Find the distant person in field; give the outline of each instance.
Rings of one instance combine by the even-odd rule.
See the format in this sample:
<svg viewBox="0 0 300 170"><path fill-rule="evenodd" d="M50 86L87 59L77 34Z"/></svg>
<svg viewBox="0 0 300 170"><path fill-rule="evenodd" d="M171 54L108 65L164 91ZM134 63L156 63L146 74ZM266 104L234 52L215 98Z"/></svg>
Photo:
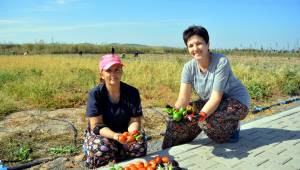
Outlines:
<svg viewBox="0 0 300 170"><path fill-rule="evenodd" d="M134 57L138 57L139 53L137 50L134 54Z"/></svg>
<svg viewBox="0 0 300 170"><path fill-rule="evenodd" d="M27 52L26 50L23 55L24 55L24 56L29 54L28 50Z"/></svg>
<svg viewBox="0 0 300 170"><path fill-rule="evenodd" d="M116 48L112 47L111 52L111 54L115 54L115 49Z"/></svg>
<svg viewBox="0 0 300 170"><path fill-rule="evenodd" d="M79 55L82 56L83 52L81 51L79 51Z"/></svg>
<svg viewBox="0 0 300 170"><path fill-rule="evenodd" d="M143 115L139 90L121 81L123 73L123 65L120 58L114 54L107 54L100 59L99 64L100 84L95 87L89 92L86 111L86 115L88 118L88 127L85 133L85 136L83 148L87 156L86 166L90 168L96 168L107 164L114 161L119 162L131 158L140 157L146 155L147 149L147 144L143 130L141 128L141 119Z"/></svg>
<svg viewBox="0 0 300 170"><path fill-rule="evenodd" d="M185 44L192 59L185 64L182 71L180 89L178 98L175 104L176 109L190 105L193 106L196 116L190 116L181 122L169 121L162 147L166 148L191 141L203 130L209 138L218 143L231 142L237 142L239 138L239 124L240 120L244 119L248 113L250 104L250 97L248 92L244 85L233 74L228 58L222 54L212 53L209 49L210 44L209 39L209 35L206 29L201 26L192 26L183 31L183 39ZM189 101L192 93L193 89L199 96L199 100L191 102ZM188 135L182 135L182 132ZM182 128L174 128L180 126Z"/></svg>
<svg viewBox="0 0 300 170"><path fill-rule="evenodd" d="M121 58L125 58L126 56L125 52L124 54L123 52L121 55Z"/></svg>

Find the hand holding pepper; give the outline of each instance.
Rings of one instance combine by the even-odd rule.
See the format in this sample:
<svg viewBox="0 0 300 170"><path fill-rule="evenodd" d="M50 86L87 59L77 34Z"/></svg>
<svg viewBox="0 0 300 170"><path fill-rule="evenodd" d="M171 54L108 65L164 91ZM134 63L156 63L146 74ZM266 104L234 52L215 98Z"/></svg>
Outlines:
<svg viewBox="0 0 300 170"><path fill-rule="evenodd" d="M199 117L199 121L203 121L207 118L207 114L205 112L201 111L199 114L200 118Z"/></svg>
<svg viewBox="0 0 300 170"><path fill-rule="evenodd" d="M118 135L118 139L119 143L124 144L135 142L140 140L141 138L142 140L142 134L137 130L132 131L131 133L127 132L121 133L123 134Z"/></svg>
<svg viewBox="0 0 300 170"><path fill-rule="evenodd" d="M190 121L194 120L195 118L197 121L197 118L199 122L200 122L204 121L207 117L207 114L205 112L201 111L200 113L196 115L192 114L187 115L186 118Z"/></svg>
<svg viewBox="0 0 300 170"><path fill-rule="evenodd" d="M131 134L137 142L139 140L142 138L142 134L136 129L137 130L134 130Z"/></svg>

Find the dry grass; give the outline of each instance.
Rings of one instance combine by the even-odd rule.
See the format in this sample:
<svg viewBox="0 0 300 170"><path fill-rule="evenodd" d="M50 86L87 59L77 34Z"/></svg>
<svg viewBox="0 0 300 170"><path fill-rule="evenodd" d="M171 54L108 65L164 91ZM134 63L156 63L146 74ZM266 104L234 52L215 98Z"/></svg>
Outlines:
<svg viewBox="0 0 300 170"><path fill-rule="evenodd" d="M87 91L98 83L98 74L97 65L99 56L92 55L81 57L69 55L39 55L35 56L0 56L0 118L14 111L38 108L51 109L71 107L77 107L85 104ZM273 57L229 56L234 73L247 87L251 95L253 104L264 102L277 96L287 96L293 93L300 93L299 87L296 86L300 83L300 57L287 58ZM181 72L184 63L191 58L187 55L177 55L173 54L163 55L158 55L144 54L137 58L128 58L124 59L125 66L124 71L123 80L139 89L144 107L155 106L163 106L167 103L174 103L178 94Z"/></svg>
<svg viewBox="0 0 300 170"><path fill-rule="evenodd" d="M10 113L21 110L36 109L52 109L83 106L86 101L86 93L99 82L97 66L99 56L92 55L82 57L67 55L38 55L36 56L0 56L0 120ZM234 74L245 84L252 95L252 105L267 105L289 97L287 91L295 89L299 91L300 77L300 58L261 57L243 56L229 56ZM154 55L148 54L135 58L131 57L123 60L125 64L124 70L123 81L138 88L140 92L142 100L143 108L156 106L163 107L166 103L173 104L177 97L179 89L181 71L184 63L191 58L187 55ZM16 134L9 136L4 140L0 140L1 155L10 160L16 159L16 152L20 147L29 146L34 149L30 157L35 158L47 155L45 148L49 148L59 146L63 140L65 145L72 145L72 139L69 134L57 136L50 135L46 133L37 131L32 132ZM162 138L158 133L165 128L165 123L162 115L155 115L149 114L145 116L144 122L146 133L152 135L154 140ZM249 121L261 116L273 114L270 110L254 115L250 113L244 121ZM73 122L85 122L84 112L81 112ZM16 120L9 126L22 126L22 121ZM80 123L80 137L82 137L84 125ZM63 119L68 119L68 117L57 117ZM193 100L198 96L193 95ZM284 87L290 87L286 90Z"/></svg>

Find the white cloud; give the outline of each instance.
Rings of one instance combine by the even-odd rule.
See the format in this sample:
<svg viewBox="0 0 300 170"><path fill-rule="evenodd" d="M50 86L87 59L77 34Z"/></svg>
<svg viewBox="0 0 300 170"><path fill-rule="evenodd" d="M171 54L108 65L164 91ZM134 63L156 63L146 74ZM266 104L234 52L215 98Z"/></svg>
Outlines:
<svg viewBox="0 0 300 170"><path fill-rule="evenodd" d="M99 28L116 27L114 28L121 27L129 27L136 26L134 27L145 26L158 26L164 23L139 22L102 22L104 23L84 24L77 24L71 25L59 26L47 25L41 26L41 24L23 24L22 27L16 27L14 26L9 28L3 29L0 30L0 32L4 33L8 33L27 32L44 32L63 31L67 31L84 29L95 28ZM0 21L0 26L1 24L1 19Z"/></svg>
<svg viewBox="0 0 300 170"><path fill-rule="evenodd" d="M55 1L59 4L65 4L65 0L57 0Z"/></svg>
<svg viewBox="0 0 300 170"><path fill-rule="evenodd" d="M24 21L22 20L18 20L4 19L0 19L0 25L5 24L15 24L24 23Z"/></svg>
<svg viewBox="0 0 300 170"><path fill-rule="evenodd" d="M69 4L79 3L81 0L56 0L56 3L60 5Z"/></svg>
<svg viewBox="0 0 300 170"><path fill-rule="evenodd" d="M30 7L32 8L23 9L24 11L28 12L54 12L63 10L73 8L81 8L85 2L86 1L76 0L44 0L46 1L42 1L37 4L36 5L34 8Z"/></svg>

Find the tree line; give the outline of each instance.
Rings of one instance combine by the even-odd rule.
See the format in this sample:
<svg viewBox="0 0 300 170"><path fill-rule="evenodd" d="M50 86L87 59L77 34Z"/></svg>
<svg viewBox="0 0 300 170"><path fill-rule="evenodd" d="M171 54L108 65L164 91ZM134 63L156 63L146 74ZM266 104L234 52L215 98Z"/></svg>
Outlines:
<svg viewBox="0 0 300 170"><path fill-rule="evenodd" d="M98 45L85 43L83 44L62 44L54 43L52 44L0 44L0 55L21 55L27 52L29 54L74 54L78 53L89 54L102 54L111 52L112 46L118 54L124 53L128 54L137 52L141 54L146 53L154 54L175 53L183 53L186 51L182 48L165 47L151 46L129 44L116 44Z"/></svg>
<svg viewBox="0 0 300 170"><path fill-rule="evenodd" d="M139 45L140 44L107 44L101 45L85 43L79 44L70 44L52 43L48 44L44 43L35 43L33 44L0 44L0 55L12 55L35 54L76 54L80 53L85 54L102 54L111 52L111 48L114 47L116 51L116 53L121 54L123 53L128 54L133 54L137 52L140 54L165 54L170 53L179 54L183 54L187 53L186 48L167 47ZM212 49L213 53L214 52L222 53L226 55L237 55L272 56L281 56L283 55L291 57L300 57L300 49L294 50L287 50L253 49Z"/></svg>

